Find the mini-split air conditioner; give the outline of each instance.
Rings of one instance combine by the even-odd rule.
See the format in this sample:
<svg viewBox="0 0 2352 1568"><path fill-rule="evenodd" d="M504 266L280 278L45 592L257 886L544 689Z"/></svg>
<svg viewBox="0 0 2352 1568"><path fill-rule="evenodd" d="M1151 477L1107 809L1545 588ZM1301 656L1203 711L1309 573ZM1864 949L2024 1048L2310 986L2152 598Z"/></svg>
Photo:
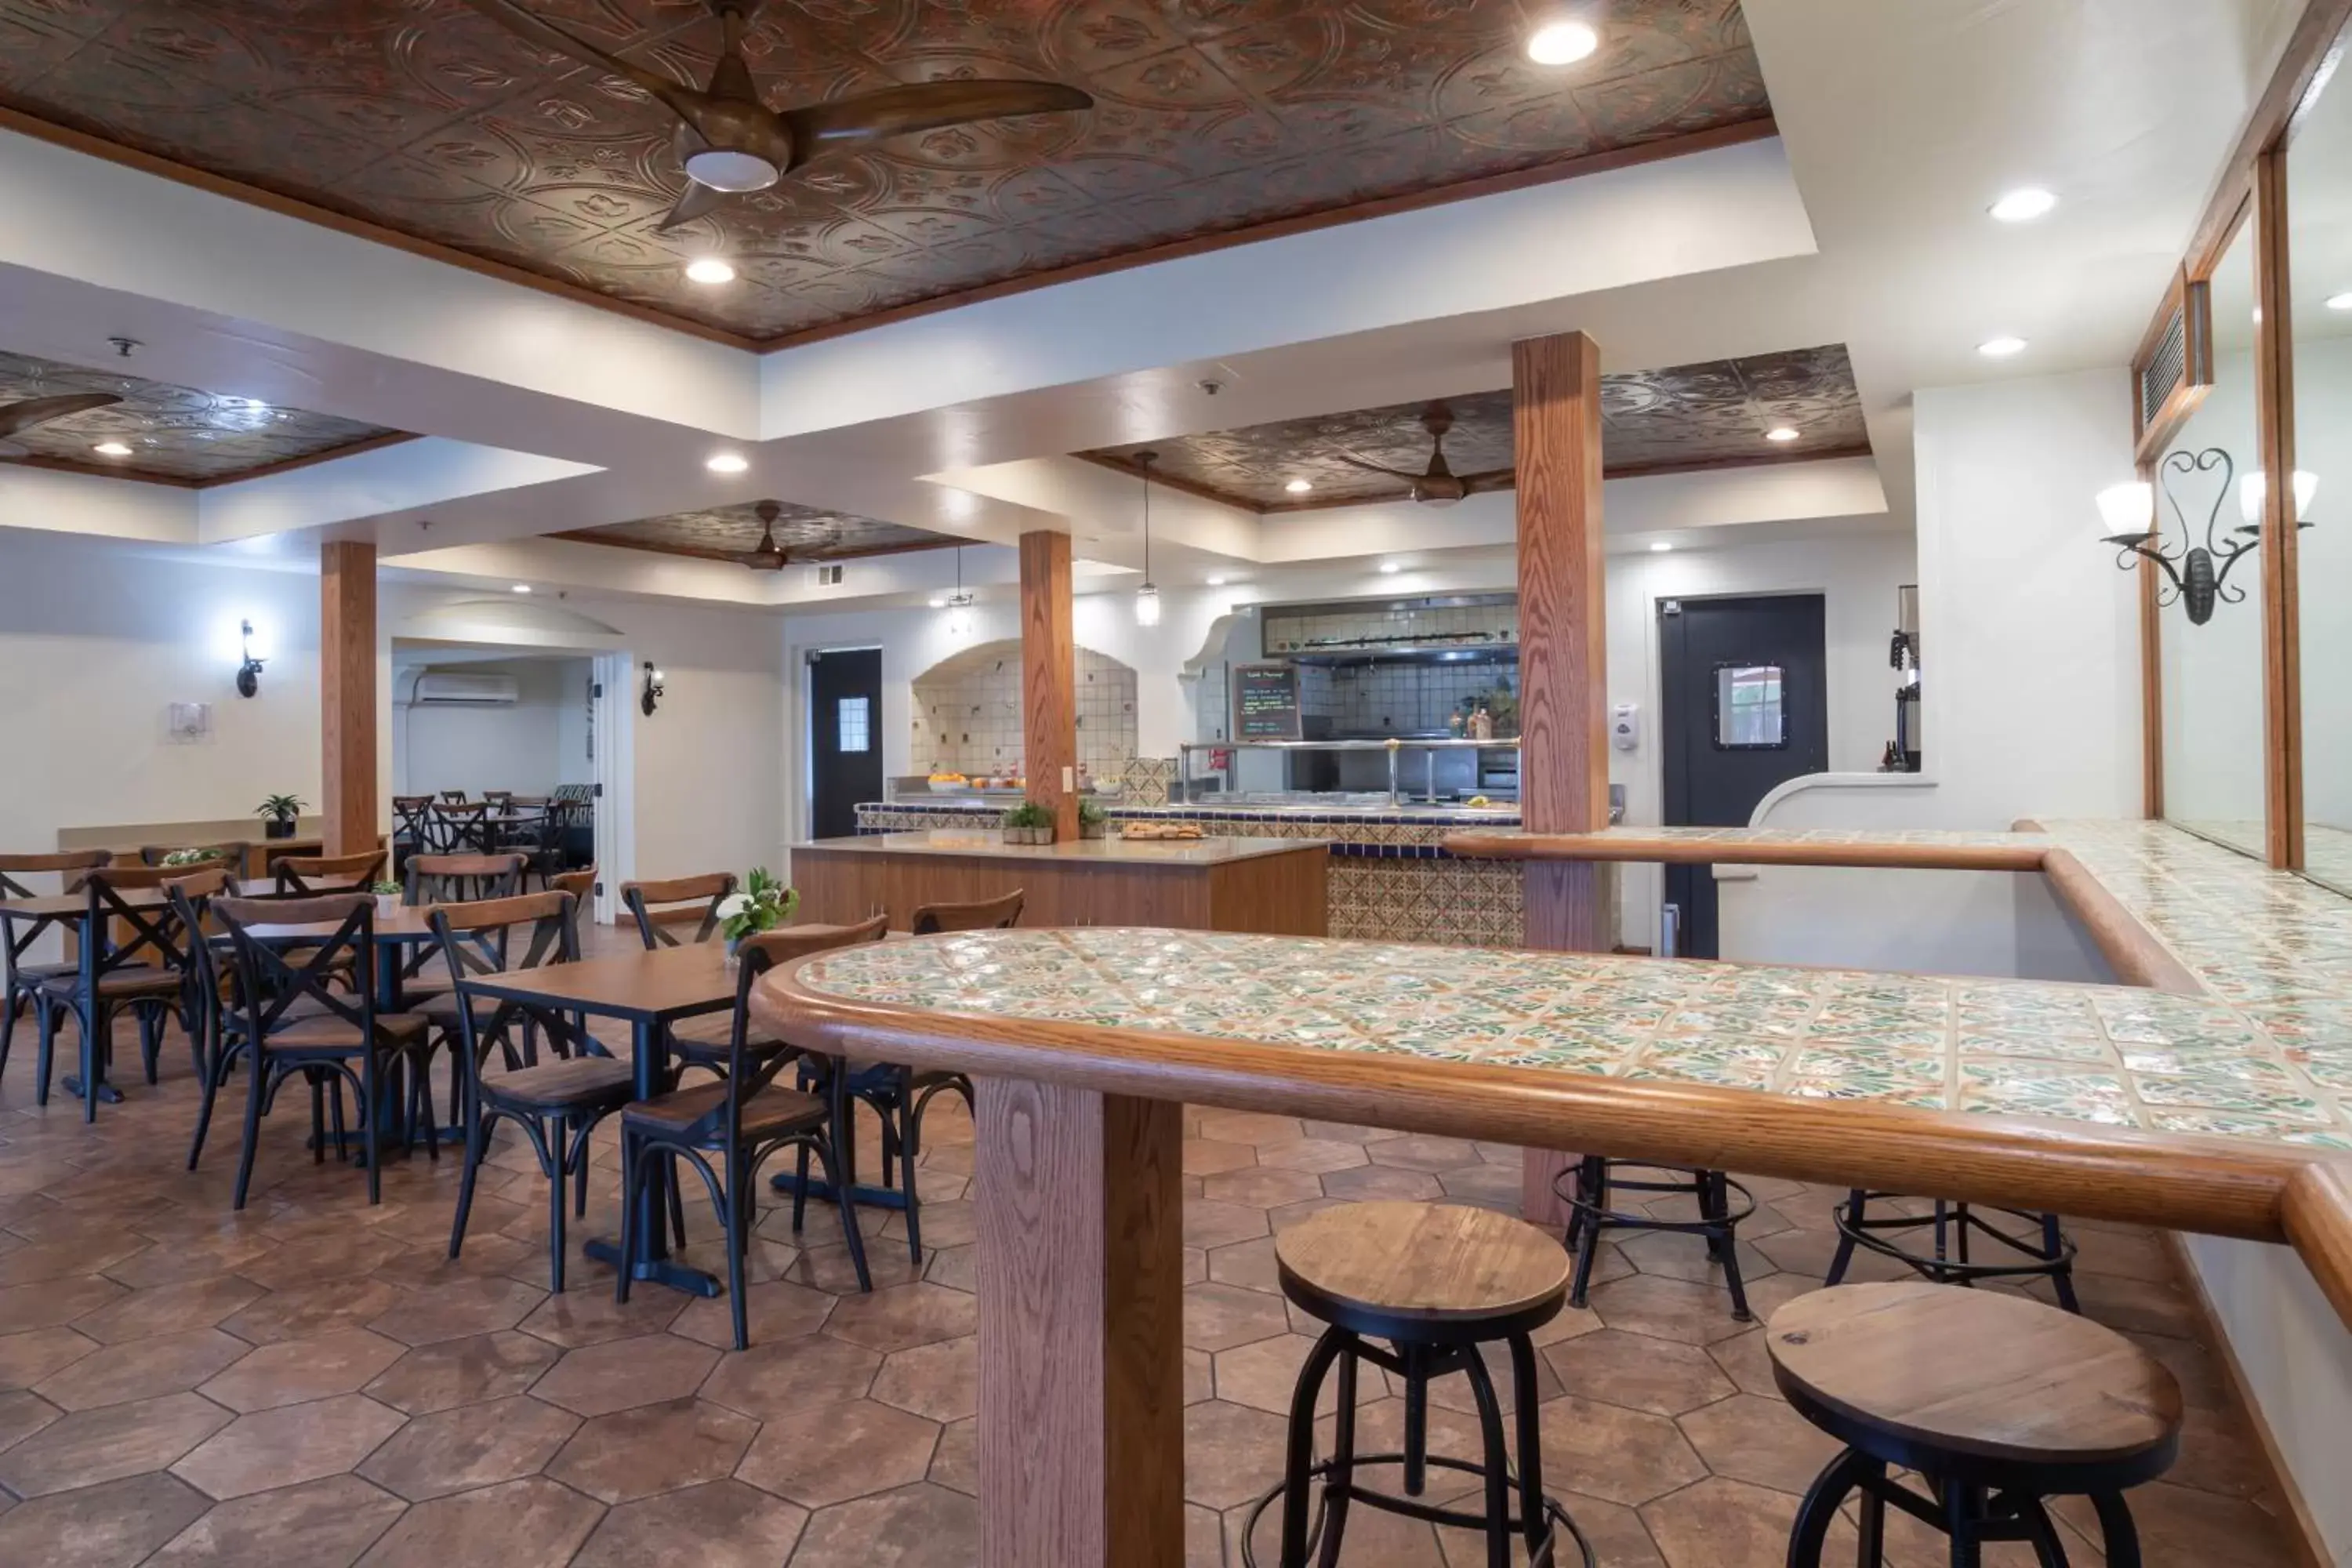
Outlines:
<svg viewBox="0 0 2352 1568"><path fill-rule="evenodd" d="M410 702L416 706L513 706L519 701L519 683L509 675L457 673L430 670L420 673L415 679Z"/></svg>

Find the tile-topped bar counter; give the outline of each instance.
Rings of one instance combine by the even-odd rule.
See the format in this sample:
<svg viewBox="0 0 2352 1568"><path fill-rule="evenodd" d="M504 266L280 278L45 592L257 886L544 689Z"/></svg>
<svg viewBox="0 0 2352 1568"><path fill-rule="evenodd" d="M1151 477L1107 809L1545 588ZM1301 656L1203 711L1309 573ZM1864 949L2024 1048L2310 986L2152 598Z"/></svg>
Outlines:
<svg viewBox="0 0 2352 1568"><path fill-rule="evenodd" d="M1514 809L1408 807L1401 810L1270 806L1142 805L1110 805L1106 814L1113 826L1128 819L1197 822L1207 834L1241 838L1316 839L1330 845L1328 933L1369 940L1428 942L1454 945L1516 947L1524 940L1522 876L1517 867L1456 858L1443 847L1447 837L1467 826L1516 827L1520 818ZM858 806L860 835L992 824L1003 809L993 804L945 797Z"/></svg>
<svg viewBox="0 0 2352 1568"><path fill-rule="evenodd" d="M975 1155L981 1269L1024 1309L982 1318L980 1413L988 1565L1181 1562L1182 1500L1169 1482L1182 1438L1178 1107L1205 1105L1947 1196L2294 1245L2340 1314L2352 1320L2352 1197L2346 1101L2307 1072L2297 1050L2233 1004L2115 986L1921 977L1569 954L1442 952L1424 946L1118 931L1011 931L820 955L763 980L754 1007L769 1026L822 1050L971 1071L981 1083Z"/></svg>

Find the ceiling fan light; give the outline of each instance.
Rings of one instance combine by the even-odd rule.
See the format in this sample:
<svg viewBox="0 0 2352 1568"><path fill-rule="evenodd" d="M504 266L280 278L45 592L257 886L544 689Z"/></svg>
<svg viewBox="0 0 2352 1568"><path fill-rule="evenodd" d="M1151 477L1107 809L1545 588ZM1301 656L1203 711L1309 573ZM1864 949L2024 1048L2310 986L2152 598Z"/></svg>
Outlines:
<svg viewBox="0 0 2352 1568"><path fill-rule="evenodd" d="M688 263L685 269L685 278L695 283L711 286L721 285L734 280L737 275L735 268L720 257L705 256L697 258Z"/></svg>
<svg viewBox="0 0 2352 1568"><path fill-rule="evenodd" d="M749 153L707 146L688 155L684 161L685 171L696 183L729 194L743 194L768 189L779 181L782 171L766 158Z"/></svg>
<svg viewBox="0 0 2352 1568"><path fill-rule="evenodd" d="M133 455L131 447L119 441L107 441L96 445L93 449L99 455L110 458L126 458Z"/></svg>
<svg viewBox="0 0 2352 1568"><path fill-rule="evenodd" d="M1541 26L1529 36L1526 47L1528 58L1536 63L1548 66L1568 65L1585 58L1597 52L1600 43L1599 35L1591 25L1579 21L1561 20Z"/></svg>
<svg viewBox="0 0 2352 1568"><path fill-rule="evenodd" d="M1775 444L1790 444L1801 439L1801 433L1794 427L1783 426L1768 430L1765 434L1765 439Z"/></svg>
<svg viewBox="0 0 2352 1568"><path fill-rule="evenodd" d="M1303 478L1290 479L1285 487L1286 492L1293 495L1300 495L1309 493L1314 488L1311 481Z"/></svg>

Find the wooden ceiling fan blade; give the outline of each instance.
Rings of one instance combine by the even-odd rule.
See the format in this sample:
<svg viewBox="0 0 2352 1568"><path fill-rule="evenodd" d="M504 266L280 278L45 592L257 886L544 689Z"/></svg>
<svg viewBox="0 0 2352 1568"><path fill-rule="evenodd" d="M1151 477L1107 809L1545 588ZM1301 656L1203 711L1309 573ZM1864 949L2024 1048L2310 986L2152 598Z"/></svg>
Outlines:
<svg viewBox="0 0 2352 1568"><path fill-rule="evenodd" d="M1340 453L1331 454L1337 460L1357 468L1408 482L1418 481L1427 477L1423 474L1400 470L1366 461Z"/></svg>
<svg viewBox="0 0 2352 1568"><path fill-rule="evenodd" d="M730 194L698 183L689 177L686 190L658 226L656 232L667 233L709 214L722 205Z"/></svg>
<svg viewBox="0 0 2352 1568"><path fill-rule="evenodd" d="M1005 117L1079 110L1093 106L1092 96L1076 88L1052 82L1003 79L937 81L881 89L827 103L788 110L779 116L793 135L794 165L817 153L899 135Z"/></svg>
<svg viewBox="0 0 2352 1568"><path fill-rule="evenodd" d="M657 72L635 65L606 52L509 0L465 0L472 8L522 39L634 83L690 123L698 120L704 95L681 86Z"/></svg>
<svg viewBox="0 0 2352 1568"><path fill-rule="evenodd" d="M1504 468L1457 477L1466 495L1513 489L1516 483L1516 469Z"/></svg>
<svg viewBox="0 0 2352 1568"><path fill-rule="evenodd" d="M124 399L117 395L100 393L65 395L26 400L0 406L0 438L48 421L121 403Z"/></svg>

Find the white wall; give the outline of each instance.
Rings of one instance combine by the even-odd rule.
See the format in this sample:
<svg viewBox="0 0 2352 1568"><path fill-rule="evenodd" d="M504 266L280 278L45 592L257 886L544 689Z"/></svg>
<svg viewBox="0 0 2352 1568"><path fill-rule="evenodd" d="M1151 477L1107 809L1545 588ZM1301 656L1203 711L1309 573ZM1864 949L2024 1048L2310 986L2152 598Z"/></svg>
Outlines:
<svg viewBox="0 0 2352 1568"><path fill-rule="evenodd" d="M446 667L471 675L502 675L517 681L518 700L510 706L410 705L410 675L433 666L430 658L395 662L392 726L389 734L395 788L400 794L421 795L462 788L478 796L489 789L534 795L548 795L559 784L591 781L586 752L586 696L592 665L588 659L486 661Z"/></svg>
<svg viewBox="0 0 2352 1568"><path fill-rule="evenodd" d="M2316 526L2299 534L2301 638L2304 714L2305 794L2306 822L2352 831L2352 689L2341 677L2352 665L2352 337L2316 339L2299 335L2294 347L2297 467L2320 478L2310 518Z"/></svg>

